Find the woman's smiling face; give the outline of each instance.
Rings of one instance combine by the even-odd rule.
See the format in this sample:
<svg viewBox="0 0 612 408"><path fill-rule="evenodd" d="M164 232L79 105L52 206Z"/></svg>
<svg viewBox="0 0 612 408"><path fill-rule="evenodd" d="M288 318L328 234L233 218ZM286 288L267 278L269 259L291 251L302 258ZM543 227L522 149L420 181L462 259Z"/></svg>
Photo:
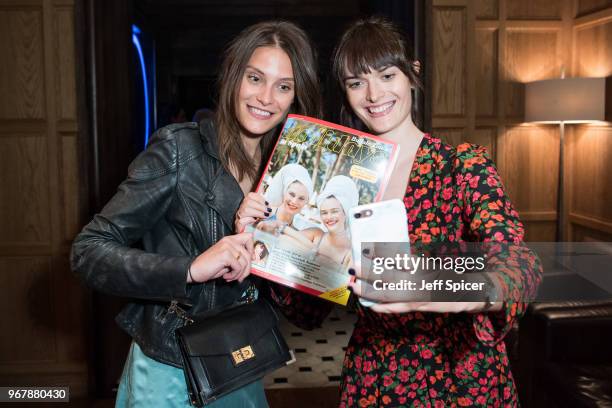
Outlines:
<svg viewBox="0 0 612 408"><path fill-rule="evenodd" d="M321 220L329 232L338 233L345 231L345 226L346 216L340 202L334 197L329 197L322 202L319 209Z"/></svg>
<svg viewBox="0 0 612 408"><path fill-rule="evenodd" d="M295 94L295 84L292 66L289 56L281 48L273 47L259 47L253 53L248 61L236 99L236 109L239 125L246 136L258 136L266 133L278 125L287 115L294 100Z"/></svg>
<svg viewBox="0 0 612 408"><path fill-rule="evenodd" d="M411 122L411 109L412 101L410 80L397 66L388 66L378 70L371 68L369 73L364 73L356 75L345 69L345 76L344 83L347 100L352 110L372 132L378 135L383 135L398 128L402 125Z"/></svg>
<svg viewBox="0 0 612 408"><path fill-rule="evenodd" d="M309 196L308 189L300 182L296 181L291 183L284 194L283 203L284 210L288 213L292 215L299 213L309 200Z"/></svg>

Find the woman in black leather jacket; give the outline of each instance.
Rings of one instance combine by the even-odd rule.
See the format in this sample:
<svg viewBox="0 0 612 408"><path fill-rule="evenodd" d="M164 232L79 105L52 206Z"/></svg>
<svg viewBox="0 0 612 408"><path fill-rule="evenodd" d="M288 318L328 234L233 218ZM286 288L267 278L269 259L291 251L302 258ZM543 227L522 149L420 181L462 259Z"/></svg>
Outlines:
<svg viewBox="0 0 612 408"><path fill-rule="evenodd" d="M283 121L290 112L313 116L319 115L320 108L314 51L306 35L299 27L287 22L265 22L246 28L228 47L220 70L218 107L214 120L166 126L154 134L147 149L130 164L127 179L120 185L116 194L75 239L72 250L72 269L90 286L104 293L131 298L131 302L117 317L117 323L134 338L118 391L117 406L190 406L174 331L182 325L183 311L193 314L234 304L253 289L254 278L248 276L253 248L251 233L234 234L235 213L243 198L253 187L273 146ZM261 380L214 402L213 407L256 407L267 406ZM290 318L301 295L278 287L271 296L281 308L287 308ZM310 305L314 314L327 309L308 301L300 312L306 314ZM142 240L144 250L130 248L137 240Z"/></svg>

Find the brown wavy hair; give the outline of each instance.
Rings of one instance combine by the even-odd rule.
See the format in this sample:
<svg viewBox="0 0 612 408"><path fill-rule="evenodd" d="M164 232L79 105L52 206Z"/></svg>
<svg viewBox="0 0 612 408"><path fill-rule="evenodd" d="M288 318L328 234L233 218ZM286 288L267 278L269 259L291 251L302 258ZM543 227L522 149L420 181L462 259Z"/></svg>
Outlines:
<svg viewBox="0 0 612 408"><path fill-rule="evenodd" d="M218 79L218 105L215 113L220 159L224 167L229 171L231 164L237 171L240 181L246 176L255 180L265 164L265 160L270 154L280 130L280 125L263 136L260 142L263 160L260 168L256 168L244 148L240 136L240 126L237 119L236 102L246 66L256 48L269 46L280 48L286 52L291 62L295 83L295 97L289 112L310 116L318 117L322 114L316 64L316 54L306 33L295 24L285 21L271 21L256 24L245 29L231 42L225 52Z"/></svg>
<svg viewBox="0 0 612 408"><path fill-rule="evenodd" d="M343 95L343 104L340 109L340 121L347 126L363 130L365 126L353 112L346 97L345 86L345 69L355 75L370 73L372 69L378 70L391 66L397 66L408 78L412 87L423 90L423 85L420 77L421 67L419 62L415 60L413 48L406 35L394 24L388 20L381 17L372 17L353 23L344 33L334 51L332 62L332 73ZM411 113L413 122L418 125L418 111L413 92L412 96Z"/></svg>

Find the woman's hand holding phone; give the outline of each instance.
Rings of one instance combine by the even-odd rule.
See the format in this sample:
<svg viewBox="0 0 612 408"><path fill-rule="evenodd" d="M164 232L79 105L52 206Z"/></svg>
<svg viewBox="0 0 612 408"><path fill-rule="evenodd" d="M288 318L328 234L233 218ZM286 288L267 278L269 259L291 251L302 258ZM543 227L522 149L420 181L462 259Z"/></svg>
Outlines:
<svg viewBox="0 0 612 408"><path fill-rule="evenodd" d="M353 267L355 280L349 284L354 294L359 296L361 305L369 307L376 311L374 306L379 304L401 302L420 302L429 300L429 295L423 291L394 290L384 289L390 285L396 285L404 281L413 279L413 275L406 271L392 268L384 268L383 272L375 269L373 261L376 258L382 258L393 257L398 251L398 246L387 243L373 243L366 250L362 251L361 264Z"/></svg>
<svg viewBox="0 0 612 408"><path fill-rule="evenodd" d="M427 291L419 290L377 290L373 285L380 287L385 284L396 284L407 278L407 272L393 269L387 269L380 275L372 273L371 263L373 258L364 254L361 267L353 267L355 280L349 284L353 293L360 298L360 302L376 313L395 313L422 312L445 313L459 313L464 312L477 313L483 311L498 311L502 309L502 302L496 302L491 305L483 301L463 302L459 301L447 302L431 301L431 296ZM493 283L498 278L492 275ZM375 284L376 279L381 281ZM431 276L430 280L436 278ZM420 275L419 279L424 278Z"/></svg>
<svg viewBox="0 0 612 408"><path fill-rule="evenodd" d="M357 279L351 286L355 294L360 296L360 303L364 306L369 307L379 300L367 298L370 292L375 290L364 285L364 287L371 290L362 290L361 283L364 277L361 273L372 275L371 260L375 257L375 253L379 252L379 257L392 248L389 242L402 242L409 246L406 210L402 201L398 199L393 199L354 207L349 212L349 226L351 235L352 251L352 256ZM377 279L386 279L386 277L380 277Z"/></svg>

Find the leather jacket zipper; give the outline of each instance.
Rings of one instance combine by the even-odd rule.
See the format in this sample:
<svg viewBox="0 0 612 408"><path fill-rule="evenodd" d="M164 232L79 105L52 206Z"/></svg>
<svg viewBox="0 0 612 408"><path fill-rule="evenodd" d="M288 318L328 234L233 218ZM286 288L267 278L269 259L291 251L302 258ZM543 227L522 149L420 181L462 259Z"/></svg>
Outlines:
<svg viewBox="0 0 612 408"><path fill-rule="evenodd" d="M175 314L181 319L185 322L185 325L191 324L195 321L188 316L187 312L178 305L178 301L174 300L172 300L167 310L166 316L170 314Z"/></svg>
<svg viewBox="0 0 612 408"><path fill-rule="evenodd" d="M212 245L214 245L218 242L217 219L216 220L217 215L213 209L209 207L209 217L211 221L212 239ZM216 289L216 285L215 280L211 280L211 293L209 306L209 310L214 308L215 302Z"/></svg>

